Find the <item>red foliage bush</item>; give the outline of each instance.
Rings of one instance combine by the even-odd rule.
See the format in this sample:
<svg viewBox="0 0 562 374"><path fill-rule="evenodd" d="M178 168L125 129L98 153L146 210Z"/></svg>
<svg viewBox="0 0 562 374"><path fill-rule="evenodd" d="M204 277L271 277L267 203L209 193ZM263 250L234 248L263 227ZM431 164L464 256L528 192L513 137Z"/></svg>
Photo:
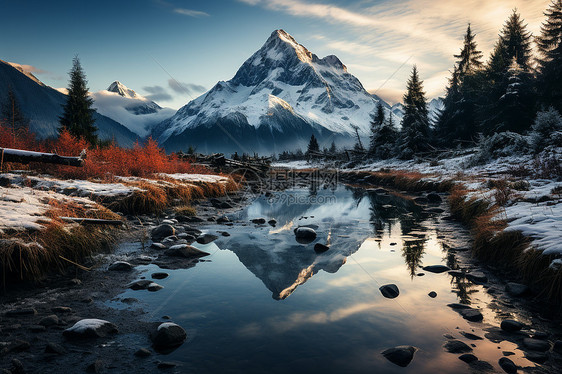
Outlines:
<svg viewBox="0 0 562 374"><path fill-rule="evenodd" d="M30 164L28 168L42 172L65 178L78 178L82 179L95 178L110 180L117 176L153 177L158 173L210 173L205 167L193 166L190 162L179 159L175 154L167 155L163 149L159 147L156 141L150 138L142 145L137 142L132 149L121 148L115 144L90 148L87 141L73 136L67 131L62 131L59 137L53 140L37 141L34 135L26 131L14 134L11 129L0 124L0 147L22 149L45 152L50 152L65 156L78 156L82 150L87 149L87 155L83 167L76 167L42 164Z"/></svg>

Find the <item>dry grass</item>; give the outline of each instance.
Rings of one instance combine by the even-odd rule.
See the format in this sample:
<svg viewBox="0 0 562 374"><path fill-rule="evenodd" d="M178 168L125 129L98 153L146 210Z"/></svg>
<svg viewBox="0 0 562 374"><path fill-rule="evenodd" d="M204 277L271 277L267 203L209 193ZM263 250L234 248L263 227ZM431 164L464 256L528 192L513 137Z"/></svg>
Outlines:
<svg viewBox="0 0 562 374"><path fill-rule="evenodd" d="M176 213L180 215L187 216L195 216L197 213L196 209L193 207L189 205L185 205L183 206L179 206L175 208Z"/></svg>

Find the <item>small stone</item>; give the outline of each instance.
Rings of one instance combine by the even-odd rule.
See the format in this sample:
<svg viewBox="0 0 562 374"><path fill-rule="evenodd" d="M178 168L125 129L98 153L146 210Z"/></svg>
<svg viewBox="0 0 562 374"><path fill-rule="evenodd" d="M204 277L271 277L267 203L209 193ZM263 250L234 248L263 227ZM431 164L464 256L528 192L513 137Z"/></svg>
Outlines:
<svg viewBox="0 0 562 374"><path fill-rule="evenodd" d="M537 339L529 338L524 338L523 341L523 345L527 348L531 350L537 351L544 352L548 351L550 348L550 344L546 341Z"/></svg>
<svg viewBox="0 0 562 374"><path fill-rule="evenodd" d="M398 297L399 295L399 291L398 287L394 284L388 284L380 287L379 289L381 293L384 297L392 299Z"/></svg>
<svg viewBox="0 0 562 374"><path fill-rule="evenodd" d="M505 372L509 374L513 374L517 373L517 367L514 363L513 361L506 357L501 357L498 362L500 366Z"/></svg>
<svg viewBox="0 0 562 374"><path fill-rule="evenodd" d="M458 340L450 340L443 345L444 349L451 353L467 353L472 351L472 348L463 342Z"/></svg>
<svg viewBox="0 0 562 374"><path fill-rule="evenodd" d="M197 258L206 256L210 255L208 252L202 251L192 246L185 244L177 245L171 247L165 252L168 256L188 258Z"/></svg>
<svg viewBox="0 0 562 374"><path fill-rule="evenodd" d="M147 290L151 292L155 292L164 288L164 287L156 283L152 282L147 286Z"/></svg>
<svg viewBox="0 0 562 374"><path fill-rule="evenodd" d="M129 284L128 287L129 288L133 290L143 290L147 289L148 286L153 283L152 281L148 280L137 280L139 281L135 281Z"/></svg>
<svg viewBox="0 0 562 374"><path fill-rule="evenodd" d="M52 312L62 314L68 314L72 313L72 308L68 307L61 306L57 306L57 307L50 308Z"/></svg>
<svg viewBox="0 0 562 374"><path fill-rule="evenodd" d="M197 243L202 244L208 244L212 242L217 239L218 239L218 236L211 234L205 234L200 236L196 239Z"/></svg>
<svg viewBox="0 0 562 374"><path fill-rule="evenodd" d="M8 347L8 351L13 352L19 352L27 350L29 350L31 346L30 343L24 340L16 339L16 340L12 342L10 346Z"/></svg>
<svg viewBox="0 0 562 374"><path fill-rule="evenodd" d="M56 315L52 314L54 315L49 315L45 317L42 318L39 322L40 325L45 326L51 326L59 324L59 319Z"/></svg>
<svg viewBox="0 0 562 374"><path fill-rule="evenodd" d="M457 312L465 319L472 322L479 322L483 320L483 316L481 312L479 310L470 308L472 309L462 309Z"/></svg>
<svg viewBox="0 0 562 374"><path fill-rule="evenodd" d="M315 240L317 236L317 234L315 230L309 227L299 227L294 230L294 231L296 239L301 243L306 244L304 243L309 243Z"/></svg>
<svg viewBox="0 0 562 374"><path fill-rule="evenodd" d="M133 265L130 264L130 263L123 261L117 261L113 263L108 267L108 270L113 271L130 271L133 269Z"/></svg>
<svg viewBox="0 0 562 374"><path fill-rule="evenodd" d="M82 285L82 281L79 279L74 278L69 281L69 285L74 286L78 286Z"/></svg>
<svg viewBox="0 0 562 374"><path fill-rule="evenodd" d="M478 360L470 363L469 362L470 367L474 372L478 373L493 372L495 371L493 366L489 363L485 361L479 360Z"/></svg>
<svg viewBox="0 0 562 374"><path fill-rule="evenodd" d="M511 319L506 319L501 322L500 326L502 330L509 332L513 332L520 331L524 326L522 323Z"/></svg>
<svg viewBox="0 0 562 374"><path fill-rule="evenodd" d="M548 339L549 335L547 332L541 331L537 331L533 334L532 338L537 339L544 340Z"/></svg>
<svg viewBox="0 0 562 374"><path fill-rule="evenodd" d="M451 308L456 310L461 309L470 309L472 308L468 305L459 303L451 303L446 305Z"/></svg>
<svg viewBox="0 0 562 374"><path fill-rule="evenodd" d="M323 253L329 250L330 248L330 247L324 244L320 243L316 243L314 247L314 251L318 254Z"/></svg>
<svg viewBox="0 0 562 374"><path fill-rule="evenodd" d="M274 226L278 223L277 222L275 219L270 219L268 222L269 225Z"/></svg>
<svg viewBox="0 0 562 374"><path fill-rule="evenodd" d="M84 319L77 322L71 327L63 331L64 336L69 339L89 339L101 337L105 337L117 333L118 331L117 327L114 324L104 320L98 319Z"/></svg>
<svg viewBox="0 0 562 374"><path fill-rule="evenodd" d="M525 352L525 358L526 358L531 361L534 362L541 364L547 361L548 357L546 353L540 352Z"/></svg>
<svg viewBox="0 0 562 374"><path fill-rule="evenodd" d="M61 355L65 354L67 352L65 348L58 344L56 343L50 342L48 343L47 344L45 350L46 353L49 353Z"/></svg>
<svg viewBox="0 0 562 374"><path fill-rule="evenodd" d="M232 235L228 232L224 231L223 232L222 230L221 235L224 237L228 237Z"/></svg>
<svg viewBox="0 0 562 374"><path fill-rule="evenodd" d="M163 224L158 226L151 231L151 237L153 241L158 241L167 237L174 235L176 231L174 227L169 224Z"/></svg>
<svg viewBox="0 0 562 374"><path fill-rule="evenodd" d="M401 367L405 367L409 365L413 358L417 348L410 346L398 346L393 348L388 349L382 352L383 356L393 363Z"/></svg>
<svg viewBox="0 0 562 374"><path fill-rule="evenodd" d="M510 351L502 351L502 354L505 356L510 356L515 355L515 353Z"/></svg>
<svg viewBox="0 0 562 374"><path fill-rule="evenodd" d="M159 250L165 249L167 248L166 245L165 245L161 243L155 242L151 244L151 248Z"/></svg>
<svg viewBox="0 0 562 374"><path fill-rule="evenodd" d="M432 298L433 298L437 297L437 293L434 291L432 291L428 293L428 296Z"/></svg>
<svg viewBox="0 0 562 374"><path fill-rule="evenodd" d="M226 223L230 222L230 219L226 216L222 215L224 216L222 216L218 218L217 218L216 222L220 224Z"/></svg>
<svg viewBox="0 0 562 374"><path fill-rule="evenodd" d="M263 218L259 218L255 219L252 219L251 222L255 224L265 224L266 222L267 221Z"/></svg>
<svg viewBox="0 0 562 374"><path fill-rule="evenodd" d="M461 334L462 335L468 339L473 340L483 340L483 338L477 335L467 332L462 331Z"/></svg>
<svg viewBox="0 0 562 374"><path fill-rule="evenodd" d="M478 360L478 359L475 355L466 353L460 356L459 357L460 360L467 363L470 363Z"/></svg>
<svg viewBox="0 0 562 374"><path fill-rule="evenodd" d="M169 275L168 273L162 272L157 272L152 274L151 273L151 278L156 279L164 279L168 277Z"/></svg>
<svg viewBox="0 0 562 374"><path fill-rule="evenodd" d="M181 345L187 339L187 335L184 329L180 326L175 323L167 322L159 325L156 331L152 335L152 340L155 347L160 348L164 348L175 347Z"/></svg>
<svg viewBox="0 0 562 374"><path fill-rule="evenodd" d="M427 266L423 267L423 270L428 271L434 273L442 273L451 270L450 268L444 265L429 265L431 266Z"/></svg>
<svg viewBox="0 0 562 374"><path fill-rule="evenodd" d="M140 357L147 357L151 356L152 352L149 350L145 348L139 348L134 354L135 356Z"/></svg>
<svg viewBox="0 0 562 374"><path fill-rule="evenodd" d="M515 296L522 296L528 293L529 292L529 288L525 285L517 283L512 282L508 282L506 286L506 290L510 295Z"/></svg>

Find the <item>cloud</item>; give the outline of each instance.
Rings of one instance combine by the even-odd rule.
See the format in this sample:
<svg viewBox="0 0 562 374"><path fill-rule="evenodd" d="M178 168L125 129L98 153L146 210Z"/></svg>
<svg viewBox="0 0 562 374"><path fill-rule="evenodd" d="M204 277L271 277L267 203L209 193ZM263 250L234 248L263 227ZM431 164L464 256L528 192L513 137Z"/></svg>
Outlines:
<svg viewBox="0 0 562 374"><path fill-rule="evenodd" d="M172 101L173 97L169 94L168 94L164 88L164 87L157 85L153 86L147 86L143 87L143 90L149 93L149 95L145 95L145 97L151 100L156 101Z"/></svg>
<svg viewBox="0 0 562 374"><path fill-rule="evenodd" d="M175 14L176 13L196 18L205 17L209 16L209 14L205 12L201 11L194 10L182 8L178 8L174 9Z"/></svg>
<svg viewBox="0 0 562 374"><path fill-rule="evenodd" d="M168 82L169 87L174 91L178 93L184 94L186 93L190 94L197 93L201 93L206 91L206 87L192 83L184 83L173 79L169 79Z"/></svg>

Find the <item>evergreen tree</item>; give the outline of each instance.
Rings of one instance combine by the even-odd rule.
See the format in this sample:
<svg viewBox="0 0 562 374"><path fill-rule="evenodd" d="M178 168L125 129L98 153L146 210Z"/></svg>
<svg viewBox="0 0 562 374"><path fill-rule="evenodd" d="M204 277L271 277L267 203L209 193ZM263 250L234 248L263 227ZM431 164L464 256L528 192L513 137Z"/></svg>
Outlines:
<svg viewBox="0 0 562 374"><path fill-rule="evenodd" d="M337 153L337 149L336 145L334 141L333 140L329 149L329 153L332 155L335 155Z"/></svg>
<svg viewBox="0 0 562 374"><path fill-rule="evenodd" d="M462 48L460 54L453 56L458 59L455 65L447 90L447 94L444 101L444 108L439 117L436 126L436 136L441 140L442 144L449 145L453 142L464 141L470 140L476 136L477 128L477 110L481 99L482 83L482 52L478 50L474 35L469 24L464 38L464 43Z"/></svg>
<svg viewBox="0 0 562 374"><path fill-rule="evenodd" d="M29 126L29 119L26 118L21 111L19 104L12 89L10 88L5 102L3 103L0 114L0 119L4 122L5 126L11 128L14 134L19 132L23 130L27 130Z"/></svg>
<svg viewBox="0 0 562 374"><path fill-rule="evenodd" d="M468 24L466 33L464 39L464 44L459 55L454 55L454 57L458 59L457 65L458 67L458 73L461 79L467 75L471 75L480 70L483 64L481 60L483 55L482 56L482 52L477 49L477 45L475 41L475 36L472 32L470 24Z"/></svg>
<svg viewBox="0 0 562 374"><path fill-rule="evenodd" d="M97 130L93 116L96 110L92 108L93 99L88 96L88 89L85 75L77 55L73 60L73 66L69 74L70 78L67 101L65 105L63 114L59 119L61 125L59 131L66 129L74 136L83 138L93 145L97 143L98 139L96 134Z"/></svg>
<svg viewBox="0 0 562 374"><path fill-rule="evenodd" d="M315 138L314 134L312 134L309 142L306 154L309 155L314 152L319 152L320 150L320 148L316 138Z"/></svg>
<svg viewBox="0 0 562 374"><path fill-rule="evenodd" d="M385 118L384 109L380 100L377 105L376 112L371 123L371 134L369 148L369 152L372 156L375 153L377 144L376 143L377 135L381 128L385 122Z"/></svg>
<svg viewBox="0 0 562 374"><path fill-rule="evenodd" d="M392 157L395 153L394 149L396 144L397 138L397 132L394 126L394 123L392 113L390 113L389 117L379 126L377 131L374 136L371 140L371 154L375 157L379 159L386 159Z"/></svg>
<svg viewBox="0 0 562 374"><path fill-rule="evenodd" d="M540 101L545 107L552 106L562 112L562 0L553 0L546 12L544 13L547 18L541 27L541 35L535 39L539 53L538 62L537 92L539 93Z"/></svg>
<svg viewBox="0 0 562 374"><path fill-rule="evenodd" d="M483 88L482 92L488 104L484 106L480 125L484 133L490 134L496 131L510 130L521 131L521 126L508 118L504 118L502 114L509 114L504 109L510 106L509 101L503 100L512 96L510 85L512 79L519 79L525 84L531 81L533 72L531 64L531 35L517 11L514 11L504 25L486 68L486 83ZM534 100L532 92L527 92L533 86L527 85L519 90L519 101L531 112L526 116L531 119L534 115ZM517 71L517 78L513 77L515 66Z"/></svg>
<svg viewBox="0 0 562 374"><path fill-rule="evenodd" d="M414 64L411 75L407 83L407 91L403 98L405 109L405 113L402 122L402 129L400 135L399 146L402 158L411 158L414 154L428 150L429 121L427 103L423 89L423 83L419 78L417 68Z"/></svg>

